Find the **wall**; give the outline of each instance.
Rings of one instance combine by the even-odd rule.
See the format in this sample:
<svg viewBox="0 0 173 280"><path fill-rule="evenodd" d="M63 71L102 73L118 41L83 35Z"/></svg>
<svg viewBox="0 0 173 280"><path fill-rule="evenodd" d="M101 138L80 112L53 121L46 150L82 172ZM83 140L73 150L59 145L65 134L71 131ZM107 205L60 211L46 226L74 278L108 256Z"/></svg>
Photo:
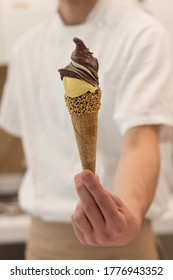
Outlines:
<svg viewBox="0 0 173 280"><path fill-rule="evenodd" d="M50 16L55 10L56 4L56 0L0 0L0 41L2 44L0 51L0 65L4 64L8 61L9 55L13 46L19 37L25 32L29 29L38 24L42 21Z"/></svg>
<svg viewBox="0 0 173 280"><path fill-rule="evenodd" d="M4 31L3 27L2 12L2 4L1 0L0 1L0 64L4 59L5 55L4 40Z"/></svg>
<svg viewBox="0 0 173 280"><path fill-rule="evenodd" d="M2 189L1 182L1 175L3 174L10 173L16 173L23 172L24 170L24 158L23 151L21 143L19 139L8 134L4 131L0 129L0 195L1 193L1 187ZM6 76L7 69L5 66L1 66L0 69L0 101L1 99L2 90Z"/></svg>

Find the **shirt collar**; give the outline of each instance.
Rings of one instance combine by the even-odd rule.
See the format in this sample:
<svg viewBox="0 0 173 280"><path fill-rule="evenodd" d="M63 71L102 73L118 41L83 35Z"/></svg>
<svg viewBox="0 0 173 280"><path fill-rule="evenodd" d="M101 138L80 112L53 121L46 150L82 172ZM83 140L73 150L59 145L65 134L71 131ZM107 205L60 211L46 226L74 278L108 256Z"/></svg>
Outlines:
<svg viewBox="0 0 173 280"><path fill-rule="evenodd" d="M71 30L76 29L80 29L86 26L87 25L93 24L98 25L98 27L102 25L104 21L104 16L105 12L106 4L107 1L103 0L98 0L93 8L89 14L85 22L81 24L75 25L65 25L62 20L61 16L56 12L55 18L56 16L56 22L59 27L59 28L68 30L67 29Z"/></svg>

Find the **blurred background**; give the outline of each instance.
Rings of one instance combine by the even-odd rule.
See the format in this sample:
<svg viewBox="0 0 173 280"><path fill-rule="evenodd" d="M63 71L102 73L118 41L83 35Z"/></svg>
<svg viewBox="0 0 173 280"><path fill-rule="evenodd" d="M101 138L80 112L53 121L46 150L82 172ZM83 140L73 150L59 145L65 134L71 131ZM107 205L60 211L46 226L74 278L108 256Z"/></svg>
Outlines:
<svg viewBox="0 0 173 280"><path fill-rule="evenodd" d="M25 161L20 140L9 135L0 129L0 260L7 259L24 259L24 245L27 237L29 224L29 219L26 214L22 213L18 206L17 199L17 192L25 170ZM15 43L20 37L25 32L45 19L49 17L55 12L56 0L0 0L0 100L1 100L4 83L6 77L8 61L10 56L11 51ZM125 1L133 2L149 12L163 23L170 34L173 43L173 0L127 0ZM159 235L163 243L168 260L169 259L173 260L173 194L168 203L168 211L162 218L154 224L154 229Z"/></svg>

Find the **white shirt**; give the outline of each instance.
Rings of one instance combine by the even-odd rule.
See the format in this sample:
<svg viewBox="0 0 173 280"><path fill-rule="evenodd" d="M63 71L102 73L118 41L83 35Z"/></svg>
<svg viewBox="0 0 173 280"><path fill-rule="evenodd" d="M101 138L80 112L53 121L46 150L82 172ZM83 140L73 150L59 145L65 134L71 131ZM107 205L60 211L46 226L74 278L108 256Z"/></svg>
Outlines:
<svg viewBox="0 0 173 280"><path fill-rule="evenodd" d="M137 8L122 1L112 0L100 0L88 17L84 24L75 26L65 26L58 15L30 32L22 38L15 48L11 59L7 82L5 87L1 111L1 126L10 132L22 138L28 168L21 186L19 193L20 204L23 209L46 220L69 221L78 200L74 185L73 178L75 174L82 171L71 121L64 100L64 92L62 83L59 76L58 69L63 67L69 63L71 54L75 47L72 40L74 36L80 37L99 60L100 66L100 86L103 92L102 105L99 114L99 125L97 155L97 172L103 185L111 192L113 185L113 179L120 154L123 136L128 129L142 124L162 124L160 140L161 154L161 169L155 198L147 214L150 219L156 218L166 210L170 187L173 183L171 158L172 154L172 140L171 136L173 123L173 91L170 47L168 37L162 26L149 16Z"/></svg>

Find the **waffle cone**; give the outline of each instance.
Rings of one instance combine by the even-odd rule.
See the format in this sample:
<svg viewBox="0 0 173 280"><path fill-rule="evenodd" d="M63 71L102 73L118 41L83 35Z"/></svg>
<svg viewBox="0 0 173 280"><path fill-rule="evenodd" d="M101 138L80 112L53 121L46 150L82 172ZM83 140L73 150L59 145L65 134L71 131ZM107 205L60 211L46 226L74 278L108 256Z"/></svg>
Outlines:
<svg viewBox="0 0 173 280"><path fill-rule="evenodd" d="M81 161L82 167L84 169L88 169L95 173L96 157L97 134L98 123L98 111L95 112L91 114L87 113L80 114L82 115L75 114L71 114L71 117L75 134L76 139Z"/></svg>

